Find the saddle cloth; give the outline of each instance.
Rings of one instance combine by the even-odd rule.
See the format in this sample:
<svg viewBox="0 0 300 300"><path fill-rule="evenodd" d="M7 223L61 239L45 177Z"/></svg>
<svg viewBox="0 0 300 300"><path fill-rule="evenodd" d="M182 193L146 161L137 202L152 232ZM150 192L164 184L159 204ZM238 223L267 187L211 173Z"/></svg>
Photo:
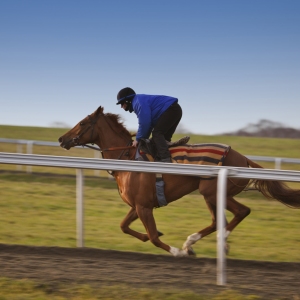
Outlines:
<svg viewBox="0 0 300 300"><path fill-rule="evenodd" d="M222 166L225 159L231 147L227 145L223 144L213 144L193 144L189 145L189 144L172 148L169 149L172 159L179 163L190 164L209 165Z"/></svg>
<svg viewBox="0 0 300 300"><path fill-rule="evenodd" d="M173 163L194 164L203 165L207 165L222 166L225 159L231 147L225 144L209 143L202 144L187 144L179 146L169 148L171 155ZM154 161L151 155L143 153L142 155L144 159L150 161Z"/></svg>

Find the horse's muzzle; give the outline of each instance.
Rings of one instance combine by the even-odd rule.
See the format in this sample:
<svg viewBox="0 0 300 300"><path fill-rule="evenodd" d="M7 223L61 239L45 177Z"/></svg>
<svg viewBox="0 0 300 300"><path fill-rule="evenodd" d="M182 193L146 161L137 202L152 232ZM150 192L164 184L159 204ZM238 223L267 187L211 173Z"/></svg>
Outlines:
<svg viewBox="0 0 300 300"><path fill-rule="evenodd" d="M60 137L58 140L60 144L61 147L67 150L69 150L71 148L70 141L67 141L67 142L62 138L64 137Z"/></svg>

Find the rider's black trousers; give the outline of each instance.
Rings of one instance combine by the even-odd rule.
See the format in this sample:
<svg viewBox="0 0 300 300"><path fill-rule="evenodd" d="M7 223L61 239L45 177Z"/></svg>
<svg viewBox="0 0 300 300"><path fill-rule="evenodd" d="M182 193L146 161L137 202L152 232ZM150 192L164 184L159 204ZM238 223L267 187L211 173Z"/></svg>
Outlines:
<svg viewBox="0 0 300 300"><path fill-rule="evenodd" d="M182 115L182 110L180 105L176 101L161 115L153 129L152 134L152 138L155 144L157 152L158 160L169 158L171 156L166 141L170 141L181 119Z"/></svg>

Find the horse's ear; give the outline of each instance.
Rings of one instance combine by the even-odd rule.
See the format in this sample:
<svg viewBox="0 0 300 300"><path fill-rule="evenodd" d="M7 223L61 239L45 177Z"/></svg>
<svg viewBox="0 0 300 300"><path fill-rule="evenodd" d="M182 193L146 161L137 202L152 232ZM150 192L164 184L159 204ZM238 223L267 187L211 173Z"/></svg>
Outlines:
<svg viewBox="0 0 300 300"><path fill-rule="evenodd" d="M102 107L100 105L96 111L96 114L100 114L98 113L103 114L103 112L104 108Z"/></svg>

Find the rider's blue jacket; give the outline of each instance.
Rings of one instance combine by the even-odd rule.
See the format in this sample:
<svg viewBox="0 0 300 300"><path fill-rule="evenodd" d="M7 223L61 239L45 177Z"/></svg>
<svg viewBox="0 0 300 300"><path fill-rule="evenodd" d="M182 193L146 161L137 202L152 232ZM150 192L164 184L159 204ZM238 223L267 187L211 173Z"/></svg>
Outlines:
<svg viewBox="0 0 300 300"><path fill-rule="evenodd" d="M160 116L174 103L178 101L178 99L173 97L160 95L154 95L136 94L132 101L132 106L133 110L137 116L139 125L136 137L137 142L142 138L149 138L150 135L153 128L156 124Z"/></svg>

